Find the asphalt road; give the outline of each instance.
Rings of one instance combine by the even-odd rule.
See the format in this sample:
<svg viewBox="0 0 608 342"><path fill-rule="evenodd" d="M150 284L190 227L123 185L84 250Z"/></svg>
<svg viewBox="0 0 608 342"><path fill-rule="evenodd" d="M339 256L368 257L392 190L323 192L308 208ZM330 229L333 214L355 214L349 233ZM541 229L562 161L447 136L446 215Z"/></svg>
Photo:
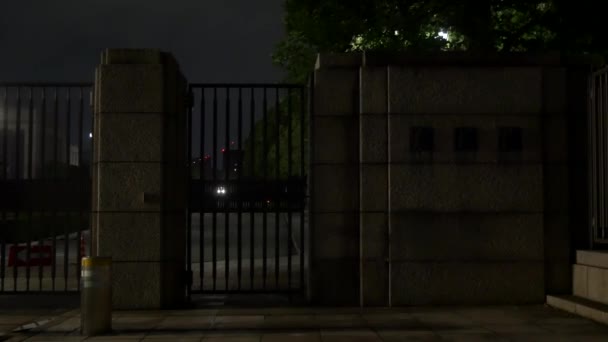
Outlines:
<svg viewBox="0 0 608 342"><path fill-rule="evenodd" d="M257 213L253 215L253 227L252 224L252 214L241 214L240 234L241 258L250 258L253 249L254 259L263 258L265 249L267 258L276 258L278 246L278 257L288 256L291 247L291 255L297 255L300 247L301 215L297 213L292 214L291 231L288 222L288 215L282 212L278 217L273 213L267 214L265 223L263 213ZM200 215L197 213L192 215L192 233L191 244L192 262L201 262L201 250L204 254L204 262L214 261L214 240L216 261L222 261L226 259L226 249L228 253L228 260L234 260L238 259L239 243L239 227L238 214L234 213L226 214L216 214L214 226L213 214L205 213L203 217L202 226L204 233L201 237L201 224Z"/></svg>
<svg viewBox="0 0 608 342"><path fill-rule="evenodd" d="M264 245L266 245L266 259L269 273L274 270L277 247L281 270L286 270L289 251L291 247L292 270L297 273L299 258L301 215L297 213L292 214L292 222L290 230L288 214L284 213L277 215L270 213L266 215L266 226L262 212L254 214L252 227L252 215L248 213L241 214L241 223L239 228L239 215L235 213L225 214L217 213L214 224L213 214L204 214L202 224L203 232L201 241L201 225L200 214L192 214L191 249L192 270L200 270L201 252L204 252L205 269L211 271L214 259L214 227L215 225L215 259L218 280L225 277L224 271L227 249L232 278L235 271L239 253L239 230L241 238L240 246L243 275L249 272L251 253L253 249L254 269L262 269L264 257ZM32 266L29 270L29 283L27 279L28 267L17 267L15 277L15 268L7 266L10 246L6 246L4 274L4 281L0 278L0 285L4 284L4 290L14 290L15 282L18 290L30 289L34 291L39 290L51 291L55 283L55 289L62 289L66 287L73 290L77 287L77 254L80 244L75 235L66 241L60 236L55 241L55 266ZM53 245L52 239L48 239L44 244ZM67 269L66 266L66 246L67 248ZM201 274L195 274L195 280Z"/></svg>

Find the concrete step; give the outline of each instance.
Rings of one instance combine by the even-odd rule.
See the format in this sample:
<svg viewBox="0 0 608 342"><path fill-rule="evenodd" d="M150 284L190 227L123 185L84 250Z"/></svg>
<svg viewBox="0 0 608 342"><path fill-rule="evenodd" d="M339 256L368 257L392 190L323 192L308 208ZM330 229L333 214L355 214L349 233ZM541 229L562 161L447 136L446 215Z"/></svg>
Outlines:
<svg viewBox="0 0 608 342"><path fill-rule="evenodd" d="M576 254L576 263L580 265L591 266L595 267L608 269L608 251L600 251L582 250L578 250Z"/></svg>
<svg viewBox="0 0 608 342"><path fill-rule="evenodd" d="M589 299L569 295L559 296L547 295L546 301L549 306L581 316L603 324L608 324L608 305L589 300Z"/></svg>
<svg viewBox="0 0 608 342"><path fill-rule="evenodd" d="M573 294L578 297L605 304L608 304L608 251L601 251L579 250L576 255L577 264L573 265Z"/></svg>

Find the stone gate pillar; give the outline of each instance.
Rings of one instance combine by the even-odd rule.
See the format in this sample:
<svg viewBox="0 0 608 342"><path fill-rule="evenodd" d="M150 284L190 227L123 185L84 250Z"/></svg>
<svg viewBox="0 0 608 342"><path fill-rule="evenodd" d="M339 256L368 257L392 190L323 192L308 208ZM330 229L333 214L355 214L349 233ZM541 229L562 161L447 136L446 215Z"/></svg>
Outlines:
<svg viewBox="0 0 608 342"><path fill-rule="evenodd" d="M186 191L186 82L175 60L170 54L155 50L108 49L102 53L102 61L96 70L94 110L93 204L92 209L93 235L93 255L112 257L113 305L115 309L155 309L179 306L185 299L185 281Z"/></svg>

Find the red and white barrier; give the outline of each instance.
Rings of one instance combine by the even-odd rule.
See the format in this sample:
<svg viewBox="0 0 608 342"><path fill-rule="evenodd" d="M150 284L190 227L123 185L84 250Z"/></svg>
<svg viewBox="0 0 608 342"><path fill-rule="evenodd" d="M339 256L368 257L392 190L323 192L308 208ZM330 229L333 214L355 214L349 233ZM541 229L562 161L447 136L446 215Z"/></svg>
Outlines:
<svg viewBox="0 0 608 342"><path fill-rule="evenodd" d="M52 265L54 257L54 252L52 246L44 245L33 245L29 247L29 263L28 260L28 246L24 245L14 245L9 248L8 267L31 266L48 266Z"/></svg>

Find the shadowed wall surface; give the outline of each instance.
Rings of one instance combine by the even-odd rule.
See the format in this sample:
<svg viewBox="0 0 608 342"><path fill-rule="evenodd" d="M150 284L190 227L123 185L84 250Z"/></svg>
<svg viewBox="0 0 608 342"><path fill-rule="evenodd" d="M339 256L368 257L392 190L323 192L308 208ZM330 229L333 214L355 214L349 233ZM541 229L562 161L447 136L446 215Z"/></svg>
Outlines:
<svg viewBox="0 0 608 342"><path fill-rule="evenodd" d="M318 304L367 306L476 303L541 303L547 293L568 293L571 288L572 248L586 248L586 102L588 63L555 55L479 55L447 53L438 55L320 54L314 74L314 104L312 116L311 202L312 242L312 300Z"/></svg>

